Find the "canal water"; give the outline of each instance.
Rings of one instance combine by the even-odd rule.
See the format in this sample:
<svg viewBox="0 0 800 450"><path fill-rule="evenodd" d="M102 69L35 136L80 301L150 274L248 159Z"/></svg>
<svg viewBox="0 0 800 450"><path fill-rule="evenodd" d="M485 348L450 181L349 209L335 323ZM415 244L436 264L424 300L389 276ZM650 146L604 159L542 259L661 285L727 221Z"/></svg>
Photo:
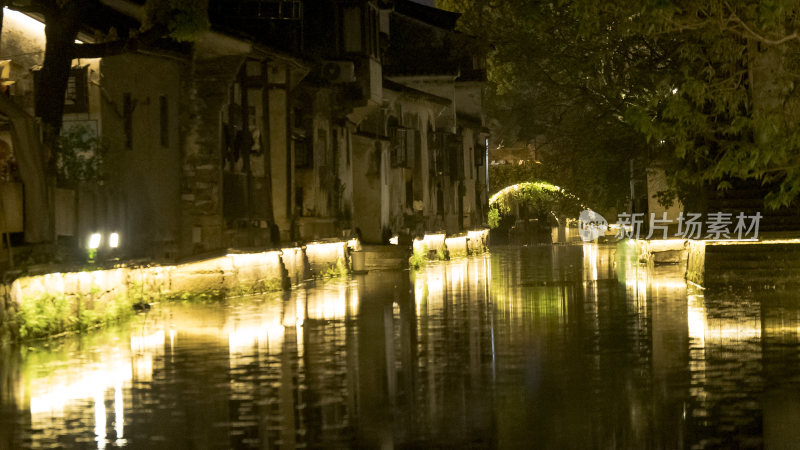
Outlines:
<svg viewBox="0 0 800 450"><path fill-rule="evenodd" d="M229 299L225 304L161 304L125 326L44 345L4 349L0 355L0 449L32 448L348 448L630 448L797 448L800 434L800 297L788 291L704 291L687 285L678 267L638 268L624 247L585 245L494 249L489 255L432 263L419 272L374 272L345 281L305 286L290 293Z"/></svg>

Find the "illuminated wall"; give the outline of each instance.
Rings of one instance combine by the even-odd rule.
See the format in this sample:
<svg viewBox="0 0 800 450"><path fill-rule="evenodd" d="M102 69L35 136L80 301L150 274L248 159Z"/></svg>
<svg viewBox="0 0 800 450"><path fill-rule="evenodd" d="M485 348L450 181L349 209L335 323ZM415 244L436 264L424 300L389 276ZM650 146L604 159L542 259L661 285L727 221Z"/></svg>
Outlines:
<svg viewBox="0 0 800 450"><path fill-rule="evenodd" d="M53 273L19 278L2 287L5 292L0 308L0 341L17 335L14 317L21 304L48 297L82 298L82 307L102 312L107 304L121 297L128 298L132 295L141 295L144 300L187 294L200 294L221 295L225 294L276 291L314 276L323 276L330 267L348 267L348 242L332 242L328 243L312 243L302 247L257 253L234 253L214 258L170 266L128 267L82 272Z"/></svg>
<svg viewBox="0 0 800 450"><path fill-rule="evenodd" d="M460 234L448 236L443 233L437 234L427 234L421 239L415 239L413 242L413 252L420 254L429 254L432 252L440 253L447 249L451 257L483 253L487 249L489 233L489 229L477 229Z"/></svg>

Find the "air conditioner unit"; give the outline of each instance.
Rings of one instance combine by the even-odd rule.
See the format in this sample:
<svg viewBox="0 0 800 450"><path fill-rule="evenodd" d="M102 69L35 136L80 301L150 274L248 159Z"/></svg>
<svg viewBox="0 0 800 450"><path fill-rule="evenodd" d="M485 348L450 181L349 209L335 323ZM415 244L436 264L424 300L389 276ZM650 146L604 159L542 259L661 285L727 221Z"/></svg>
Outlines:
<svg viewBox="0 0 800 450"><path fill-rule="evenodd" d="M351 61L328 61L322 64L321 73L323 78L333 83L347 83L356 81L354 63Z"/></svg>

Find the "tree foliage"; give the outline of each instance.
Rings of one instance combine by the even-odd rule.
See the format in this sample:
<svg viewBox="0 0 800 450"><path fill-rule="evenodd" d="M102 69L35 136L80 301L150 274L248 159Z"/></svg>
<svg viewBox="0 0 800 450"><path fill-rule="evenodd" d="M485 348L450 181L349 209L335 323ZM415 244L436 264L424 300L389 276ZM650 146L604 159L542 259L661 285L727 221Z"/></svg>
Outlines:
<svg viewBox="0 0 800 450"><path fill-rule="evenodd" d="M585 4L518 0L499 2L488 0L447 0L439 4L463 12L460 24L467 33L474 34L494 46L489 58L486 106L495 140L509 145L518 142L532 143L542 164L539 170L541 178L568 188L599 209L623 204L629 190L627 175L628 159L642 153L647 144L643 136L622 120L630 100L653 82L643 68L651 66L662 56L631 32L622 10L595 12L580 10L579 6L590 7L594 4L586 0ZM604 33L594 32L603 27Z"/></svg>
<svg viewBox="0 0 800 450"><path fill-rule="evenodd" d="M488 110L493 119L493 131L499 139L534 141L552 180L597 203L608 206L611 195L625 195L627 180L624 162L631 157L665 167L674 190L685 195L703 184L727 189L735 179L752 179L774 188L767 200L771 206L787 205L800 194L800 106L797 88L800 65L800 2L792 0L743 1L647 0L602 3L591 0L566 0L551 2L535 0L443 0L440 5L462 12L462 29L493 43L489 73Z"/></svg>
<svg viewBox="0 0 800 450"><path fill-rule="evenodd" d="M74 125L66 128L61 134L60 143L60 150L56 156L56 164L57 178L60 185L69 186L82 182L101 182L104 178L104 163L107 147L106 143L87 126L83 125Z"/></svg>

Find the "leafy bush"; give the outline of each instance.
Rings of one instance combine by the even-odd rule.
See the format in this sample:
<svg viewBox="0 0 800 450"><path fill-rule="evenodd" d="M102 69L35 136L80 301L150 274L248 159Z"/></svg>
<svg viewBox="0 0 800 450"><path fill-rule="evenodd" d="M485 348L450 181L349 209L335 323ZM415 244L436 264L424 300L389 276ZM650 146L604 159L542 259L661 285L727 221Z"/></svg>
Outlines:
<svg viewBox="0 0 800 450"><path fill-rule="evenodd" d="M427 262L427 246L422 245L419 250L414 250L413 254L409 259L409 267L413 270L417 270L424 266Z"/></svg>
<svg viewBox="0 0 800 450"><path fill-rule="evenodd" d="M104 159L107 147L91 128L85 125L72 125L63 129L60 141L60 148L56 158L57 177L60 184L65 185L88 181L102 181L104 173Z"/></svg>
<svg viewBox="0 0 800 450"><path fill-rule="evenodd" d="M337 258L336 264L330 266L322 275L324 279L333 278L337 278L346 277L348 273L347 269L343 263L342 260Z"/></svg>

